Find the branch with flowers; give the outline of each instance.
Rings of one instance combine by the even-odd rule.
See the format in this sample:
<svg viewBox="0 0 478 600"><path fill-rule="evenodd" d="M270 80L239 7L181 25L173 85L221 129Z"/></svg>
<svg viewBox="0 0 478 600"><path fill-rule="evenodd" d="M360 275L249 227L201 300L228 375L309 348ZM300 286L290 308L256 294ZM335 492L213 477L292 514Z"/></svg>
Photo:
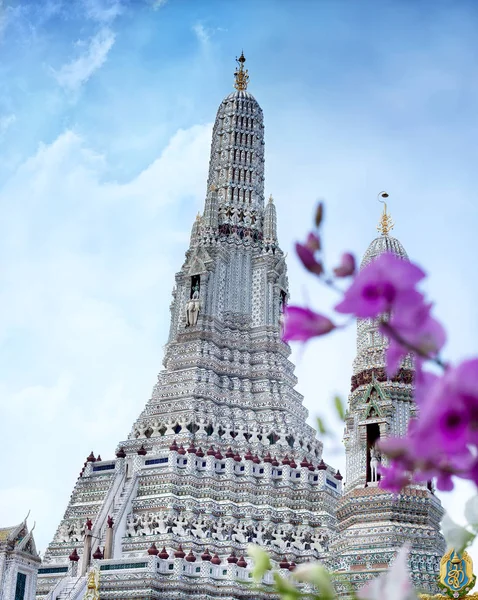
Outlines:
<svg viewBox="0 0 478 600"><path fill-rule="evenodd" d="M296 243L296 252L306 270L341 297L334 308L337 315L350 317L341 323L308 307L288 306L285 310L283 339L288 342L306 342L313 338L327 335L359 319L369 318L378 320L380 331L388 340L385 356L387 377L394 378L406 356L411 356L414 363L414 385L418 416L410 422L405 436L380 440L380 449L388 458L388 466L381 466L380 486L395 493L411 483L424 483L435 478L437 489L444 491L453 490L455 477L469 480L478 485L478 357L454 365L444 360L440 354L446 340L445 328L432 316L432 303L428 302L418 286L427 275L419 266L392 253L384 253L357 272L355 257L350 253L344 253L339 265L329 271L323 261L320 232L325 209L321 203L317 208L314 229L303 243ZM290 579L284 580L278 573L274 574L275 589L284 600L300 598L336 598L331 577L322 566L309 564L298 569ZM408 578L406 567L408 548L404 546L387 574L371 582L355 596L351 593L351 597L366 600L408 600L418 598ZM467 503L465 515L469 525L461 528L446 515L442 522L442 531L449 545L460 551L472 542L478 533L478 495ZM256 567L256 577L260 577L266 559L258 554L259 550L253 550ZM299 591L297 582L308 582L314 585L319 594Z"/></svg>

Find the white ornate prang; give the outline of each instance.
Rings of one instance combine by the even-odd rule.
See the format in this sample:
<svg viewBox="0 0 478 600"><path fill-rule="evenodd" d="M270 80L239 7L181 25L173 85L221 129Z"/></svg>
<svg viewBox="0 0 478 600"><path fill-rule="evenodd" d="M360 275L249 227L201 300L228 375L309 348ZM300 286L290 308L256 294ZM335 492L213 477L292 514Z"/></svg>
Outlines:
<svg viewBox="0 0 478 600"><path fill-rule="evenodd" d="M288 299L287 267L277 239L277 216L272 196L264 207L264 131L261 107L248 91L243 55L237 73L239 89L221 102L214 126L204 212L195 219L185 260L175 279L170 310L170 329L163 365L149 400L125 440L118 445L115 460L97 461L91 453L82 470L59 528L45 555L37 591L37 600L52 600L51 590L67 589L74 571L85 575L75 581L68 600L78 600L84 591L86 574L92 565L100 567L100 594L102 599L213 600L265 600L271 594L258 592L240 582L250 582L252 563L245 553L249 542L266 547L275 565L286 575L289 566L316 558L337 569L345 569L353 585L374 577L377 564L391 561L399 545L408 537L418 544L411 561L423 587L432 589L441 539L438 534L439 501L420 486L406 500L404 510L395 508L394 499L376 487L364 488L371 457L367 455L367 424L374 424L373 435L380 438L404 429L413 410L411 383L406 381L407 362L400 381L385 382L376 365L383 367L383 342L375 323L359 322L359 343L345 437L348 493L342 503L342 475L322 461L322 444L306 421L308 415L298 392L289 347L280 339L284 308ZM380 238L369 249L366 260L399 243ZM109 559L98 558L105 545L108 528ZM399 516L397 523L384 516L396 511ZM69 557L78 555L79 563L73 570ZM263 583L270 586L273 577L268 572ZM355 568L363 560L363 570Z"/></svg>
<svg viewBox="0 0 478 600"><path fill-rule="evenodd" d="M66 565L74 548L80 557L80 573L85 562L83 536L78 536L80 524L92 519L93 551L105 544L107 516L113 516L113 558L101 561L101 598L143 598L154 589L158 599L199 598L262 598L237 582L248 579L252 565L245 552L249 542L263 543L276 563L299 562L324 556L335 533L335 507L341 492L341 475L322 461L322 443L317 439L315 430L306 423L307 414L298 391L288 345L281 340L280 322L288 294L287 267L277 240L277 216L272 197L264 208L264 131L261 108L251 94L242 89L227 96L220 105L214 127L204 212L195 219L185 261L176 277L171 306L171 326L164 361L150 399L132 428L129 438L119 445L116 460L97 462L90 456L76 485L60 527L45 556L45 566ZM44 600L56 577L50 572L40 578L38 598ZM125 567L122 562L148 566Z"/></svg>
<svg viewBox="0 0 478 600"><path fill-rule="evenodd" d="M349 400L344 437L346 453L346 481L345 492L338 505L337 512L339 535L334 539L331 549L331 563L356 588L390 564L398 549L406 541L411 542L410 568L413 580L421 588L434 593L438 591L436 584L440 560L445 547L440 532L440 520L443 513L439 500L434 496L431 486L415 485L403 491L398 499L378 486L380 464L387 465L386 456L381 460L377 446L379 440L392 436L402 436L406 433L409 421L416 413L413 395L413 364L409 356L404 360L397 375L391 379L386 375L385 364L386 340L380 332L378 319L360 319L357 323L357 354L353 365L352 388ZM385 252L391 252L405 260L409 259L399 240L383 234L371 243L361 263L362 269Z"/></svg>

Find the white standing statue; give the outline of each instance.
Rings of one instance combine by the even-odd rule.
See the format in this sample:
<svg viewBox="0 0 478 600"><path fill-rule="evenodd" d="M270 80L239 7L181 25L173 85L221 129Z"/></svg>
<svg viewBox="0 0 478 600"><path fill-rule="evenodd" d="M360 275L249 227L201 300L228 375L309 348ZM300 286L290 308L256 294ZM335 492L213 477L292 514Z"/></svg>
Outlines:
<svg viewBox="0 0 478 600"><path fill-rule="evenodd" d="M378 482L378 467L381 461L381 457L379 452L375 445L371 448L370 457L371 455L370 462L371 478L371 482Z"/></svg>
<svg viewBox="0 0 478 600"><path fill-rule="evenodd" d="M200 306L199 297L199 291L197 286L194 291L190 300L186 304L186 327L195 326L197 323Z"/></svg>

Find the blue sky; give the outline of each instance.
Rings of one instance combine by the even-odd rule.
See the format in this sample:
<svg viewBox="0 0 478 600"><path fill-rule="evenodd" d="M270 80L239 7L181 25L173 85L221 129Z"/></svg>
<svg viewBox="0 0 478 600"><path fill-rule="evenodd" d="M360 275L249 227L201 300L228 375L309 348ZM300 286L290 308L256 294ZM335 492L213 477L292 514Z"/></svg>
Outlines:
<svg viewBox="0 0 478 600"><path fill-rule="evenodd" d="M244 49L251 79L249 88L263 108L266 128L266 193L276 197L280 243L288 255L292 299L326 311L336 299L302 272L292 250L294 241L306 235L317 198L325 198L327 211L324 239L331 264L346 249L361 255L375 235L380 209L375 197L383 188L390 193L389 207L396 224L394 232L412 257L431 274L425 286L450 334L445 356L453 361L475 354L478 335L476 259L478 255L476 188L478 114L478 8L474 2L418 1L296 1L90 0L0 1L0 406L2 429L3 477L0 486L0 513L6 525L21 520L31 507L39 549L44 549L54 533L86 455L92 450L111 457L118 441L125 438L148 398L160 366L169 323L170 293L188 243L190 227L204 200L212 123L220 100L232 90L234 58ZM330 413L333 393L348 394L355 339L353 329L294 351L300 390L312 415L320 413L337 432L337 442L326 442L325 459L342 469L344 461L339 446L341 428ZM459 519L466 486L443 498Z"/></svg>

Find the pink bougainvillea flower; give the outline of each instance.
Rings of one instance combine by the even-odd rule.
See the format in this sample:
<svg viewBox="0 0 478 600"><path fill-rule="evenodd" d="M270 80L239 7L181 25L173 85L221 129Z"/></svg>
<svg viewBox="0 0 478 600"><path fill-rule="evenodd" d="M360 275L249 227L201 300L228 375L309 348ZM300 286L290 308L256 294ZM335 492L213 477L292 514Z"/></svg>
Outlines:
<svg viewBox="0 0 478 600"><path fill-rule="evenodd" d="M346 277L354 275L356 267L355 257L349 253L344 253L341 258L341 261L339 266L333 269L333 271L336 277Z"/></svg>
<svg viewBox="0 0 478 600"><path fill-rule="evenodd" d="M336 328L336 325L328 318L309 309L296 306L288 306L285 311L285 324L283 336L283 341L306 341L313 337L324 335Z"/></svg>
<svg viewBox="0 0 478 600"><path fill-rule="evenodd" d="M384 253L360 271L349 288L345 293L344 298L335 308L340 313L352 314L359 318L376 317L390 310L397 305L405 306L423 304L423 297L415 288L416 284L424 278L425 274L419 267L391 253Z"/></svg>
<svg viewBox="0 0 478 600"><path fill-rule="evenodd" d="M446 334L444 328L430 314L432 304L417 303L396 307L389 322L382 325L382 330L389 338L389 345L386 353L387 373L389 377L393 377L397 371L403 358L410 353L411 348L416 348L418 360L417 366L420 370L421 364L420 358L434 358L446 342Z"/></svg>
<svg viewBox="0 0 478 600"><path fill-rule="evenodd" d="M320 250L320 238L314 233L309 233L308 237L305 244L296 243L296 251L299 258L306 269L311 272L317 275L321 275L324 271L322 263L315 258L315 253Z"/></svg>
<svg viewBox="0 0 478 600"><path fill-rule="evenodd" d="M379 577L367 583L358 593L359 600L417 600L417 596L413 588L408 569L408 563L409 545L405 544L399 551L393 563L388 571Z"/></svg>

